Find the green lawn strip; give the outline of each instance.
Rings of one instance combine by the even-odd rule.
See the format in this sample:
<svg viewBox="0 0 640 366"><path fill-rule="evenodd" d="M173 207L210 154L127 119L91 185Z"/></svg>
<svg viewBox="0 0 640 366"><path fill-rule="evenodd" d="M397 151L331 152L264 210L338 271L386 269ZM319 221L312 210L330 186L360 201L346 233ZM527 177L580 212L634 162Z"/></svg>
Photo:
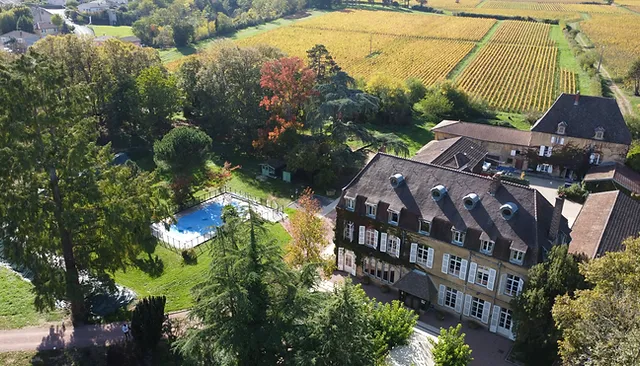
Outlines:
<svg viewBox="0 0 640 366"><path fill-rule="evenodd" d="M563 33L562 28L558 25L553 25L551 28L550 38L555 41L558 48L558 76L561 68L567 69L574 72L578 78L576 88L583 94L596 96L601 95L601 87L597 79L589 76L579 65ZM560 92L559 84L557 96Z"/></svg>
<svg viewBox="0 0 640 366"><path fill-rule="evenodd" d="M190 291L203 277L208 269L211 262L211 255L207 247L198 258L197 264L191 265L185 265L181 255L159 244L152 256L157 256L163 262L163 271L160 276L154 277L136 267L131 267L124 271L116 272L114 278L117 283L131 289L136 292L139 298L150 296L158 296L163 295L167 297L166 310L168 312L191 308L193 303ZM268 237L274 239L284 247L289 242L290 237L280 223L268 223L264 225L268 231ZM147 254L142 254L139 259L148 260Z"/></svg>
<svg viewBox="0 0 640 366"><path fill-rule="evenodd" d="M256 35L276 28L319 16L327 13L328 11L314 10L308 12L310 15L303 18L282 18L263 24L247 28L240 30L229 36L221 37L215 37L197 42L190 46L179 48L175 48L175 47L162 50L159 50L161 60L165 63L171 62L205 49L213 44L222 40L238 40Z"/></svg>
<svg viewBox="0 0 640 366"><path fill-rule="evenodd" d="M423 146L434 138L433 133L429 130L436 124L431 122L424 123L416 123L408 125L387 125L367 124L366 128L374 134L381 134L392 133L395 135L407 145L409 149L409 157L411 157ZM353 148L362 146L358 143L352 142L348 144ZM388 151L389 153L393 153L392 151Z"/></svg>
<svg viewBox="0 0 640 366"><path fill-rule="evenodd" d="M129 26L112 26L94 25L88 26L93 30L96 37L103 36L111 36L121 38L119 37L133 36L132 28Z"/></svg>
<svg viewBox="0 0 640 366"><path fill-rule="evenodd" d="M0 329L11 329L39 325L48 322L61 320L63 316L62 311L56 311L41 313L36 310L34 304L34 300L35 296L32 291L32 284L24 280L10 270L4 267L0 267L0 308Z"/></svg>
<svg viewBox="0 0 640 366"><path fill-rule="evenodd" d="M478 55L481 48L488 43L488 42L500 25L502 21L498 20L489 30L483 37L474 47L455 67L448 75L446 79L455 80L462 72Z"/></svg>

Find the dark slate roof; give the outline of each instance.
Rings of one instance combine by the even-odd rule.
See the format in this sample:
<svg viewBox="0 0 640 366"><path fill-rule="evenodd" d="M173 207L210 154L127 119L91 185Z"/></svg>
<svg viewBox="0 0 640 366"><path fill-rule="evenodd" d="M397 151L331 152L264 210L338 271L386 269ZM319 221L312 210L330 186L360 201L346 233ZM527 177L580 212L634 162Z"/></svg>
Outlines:
<svg viewBox="0 0 640 366"><path fill-rule="evenodd" d="M591 167L584 179L585 182L614 181L617 184L634 193L640 193L640 173L635 172L631 168L619 163L612 163L610 164L604 164Z"/></svg>
<svg viewBox="0 0 640 366"><path fill-rule="evenodd" d="M615 99L611 98L588 96L579 96L578 104L575 105L576 95L562 93L548 110L534 125L531 130L537 132L556 134L559 123L564 121L567 125L565 131L566 136L588 139L594 139L595 131L598 127L604 128L604 137L602 141L627 145L631 144L631 135Z"/></svg>
<svg viewBox="0 0 640 366"><path fill-rule="evenodd" d="M599 257L610 251L619 251L623 250L622 242L628 237L640 235L640 202L620 191L611 191L609 192L593 193L589 195L574 224L572 238L569 249L573 253L583 253L592 258Z"/></svg>
<svg viewBox="0 0 640 366"><path fill-rule="evenodd" d="M524 131L513 128L502 127L486 124L465 122L459 121L444 120L430 130L432 131L445 133L458 136L464 136L475 140L502 143L521 146L529 146L531 135L530 131Z"/></svg>
<svg viewBox="0 0 640 366"><path fill-rule="evenodd" d="M436 141L431 141L420 149L413 158L412 160L444 166L456 169L469 171L479 163L483 161L488 152L487 150L466 137L458 137Z"/></svg>
<svg viewBox="0 0 640 366"><path fill-rule="evenodd" d="M263 163L264 164L269 165L275 169L279 169L285 167L286 163L282 160L274 159L270 159Z"/></svg>
<svg viewBox="0 0 640 366"><path fill-rule="evenodd" d="M378 153L358 175L343 190L343 196L356 197L356 211L364 215L364 201L378 203L378 220L386 222L386 210L390 208L400 212L400 227L410 230L417 231L417 218L424 218L432 221L432 237L449 242L452 228L468 231L464 246L475 250L479 249L480 237L483 232L496 242L494 256L504 260L508 260L510 248L526 250L525 266L531 266L541 259L541 248L550 246L547 236L554 207L535 189L513 183L503 181L493 197L489 192L493 178L435 165ZM508 202L514 202L519 208L514 217L508 221L503 219L500 213L500 206ZM469 193L476 193L481 199L473 210L466 210L461 199ZM449 193L437 203L431 197L431 188L440 184L444 185ZM404 182L395 190L389 183L389 176L398 173L403 174ZM564 218L560 229L568 235L570 231Z"/></svg>
<svg viewBox="0 0 640 366"><path fill-rule="evenodd" d="M424 300L432 301L432 295L437 293L435 286L428 275L421 271L414 270L408 273L392 285L399 290L400 290Z"/></svg>

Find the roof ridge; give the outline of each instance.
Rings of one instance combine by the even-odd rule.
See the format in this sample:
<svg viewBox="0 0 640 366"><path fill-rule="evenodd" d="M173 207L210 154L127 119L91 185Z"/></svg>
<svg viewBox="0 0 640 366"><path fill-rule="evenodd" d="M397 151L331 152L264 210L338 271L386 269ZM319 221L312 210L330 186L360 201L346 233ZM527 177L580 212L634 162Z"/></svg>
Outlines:
<svg viewBox="0 0 640 366"><path fill-rule="evenodd" d="M361 177L363 174L378 157L381 153L379 151L371 160L361 169L360 170L342 189L343 192Z"/></svg>
<svg viewBox="0 0 640 366"><path fill-rule="evenodd" d="M375 155L379 155L391 157L402 160L408 161L419 164L446 170L449 171L463 174L488 180L492 180L492 177L471 172L463 171L456 169L440 165L404 158L396 155L380 152ZM530 191L536 191L533 187L528 186L513 182L504 180L501 180L501 183L517 187L526 189ZM365 171L364 167L362 170Z"/></svg>
<svg viewBox="0 0 640 366"><path fill-rule="evenodd" d="M439 124L446 121L455 122L447 125L448 126L453 124L456 123L460 123L471 124L489 127L490 128L502 129L511 131L515 131L524 133L528 133L531 131L527 130L521 130L517 128L513 127L508 127L495 125L487 123L473 122L464 121L460 120L454 121L456 120L443 120L435 126L430 129L432 130L436 130L434 129L438 128L438 124ZM461 135L460 136L460 137L464 137L468 138L468 137Z"/></svg>
<svg viewBox="0 0 640 366"><path fill-rule="evenodd" d="M592 258L595 258L600 249L600 248L604 234L608 227L610 222L613 211L616 205L619 198L620 191L616 190L615 192L614 190L616 196L614 201L610 208L603 228L600 233L594 253L592 254ZM603 193L605 192L600 192Z"/></svg>

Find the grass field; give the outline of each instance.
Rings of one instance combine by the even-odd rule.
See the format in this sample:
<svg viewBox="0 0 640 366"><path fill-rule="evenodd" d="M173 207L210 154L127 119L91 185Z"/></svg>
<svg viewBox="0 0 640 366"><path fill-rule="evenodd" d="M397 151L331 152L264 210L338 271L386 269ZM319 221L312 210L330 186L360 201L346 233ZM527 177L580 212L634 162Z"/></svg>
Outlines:
<svg viewBox="0 0 640 366"><path fill-rule="evenodd" d="M42 313L37 312L34 306L34 300L35 296L32 292L32 285L21 278L16 274L4 267L0 267L0 329L10 329L39 325L51 321L57 321L62 319L62 312L57 311Z"/></svg>
<svg viewBox="0 0 640 366"><path fill-rule="evenodd" d="M108 26L92 25L89 27L93 30L96 37L103 36L111 36L120 38L121 37L132 36L134 35L130 26Z"/></svg>
<svg viewBox="0 0 640 366"><path fill-rule="evenodd" d="M115 274L116 282L135 291L141 297L156 295L163 295L167 296L166 311L170 312L189 308L192 304L190 289L201 280L208 269L211 262L211 257L208 251L199 256L197 264L193 265L185 265L180 254L159 245L154 254L161 260L163 268L162 274L158 276L151 275L149 271L145 272L139 268L131 267L126 272L120 271ZM280 224L266 224L269 237L275 239L284 247L291 238ZM140 259L148 259L147 254L140 255Z"/></svg>

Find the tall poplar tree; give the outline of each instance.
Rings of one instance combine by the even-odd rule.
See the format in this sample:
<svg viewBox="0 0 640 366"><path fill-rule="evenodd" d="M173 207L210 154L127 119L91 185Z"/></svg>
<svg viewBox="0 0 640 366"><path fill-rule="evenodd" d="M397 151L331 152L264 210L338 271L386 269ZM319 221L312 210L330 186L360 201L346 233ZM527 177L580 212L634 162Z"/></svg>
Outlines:
<svg viewBox="0 0 640 366"><path fill-rule="evenodd" d="M87 315L82 279L91 277L109 283L111 273L126 266L141 251L142 247L153 240L148 226L150 221L165 216L165 191L152 174L138 172L135 165L116 166L111 164L113 157L110 146L97 146L98 123L91 117L87 87L66 81L61 65L32 52L13 61L0 63L0 159L3 163L0 167L0 240L4 254L10 261L33 270L37 307L41 309L53 307L56 300L65 300L70 303L72 322L78 324L83 322Z"/></svg>

